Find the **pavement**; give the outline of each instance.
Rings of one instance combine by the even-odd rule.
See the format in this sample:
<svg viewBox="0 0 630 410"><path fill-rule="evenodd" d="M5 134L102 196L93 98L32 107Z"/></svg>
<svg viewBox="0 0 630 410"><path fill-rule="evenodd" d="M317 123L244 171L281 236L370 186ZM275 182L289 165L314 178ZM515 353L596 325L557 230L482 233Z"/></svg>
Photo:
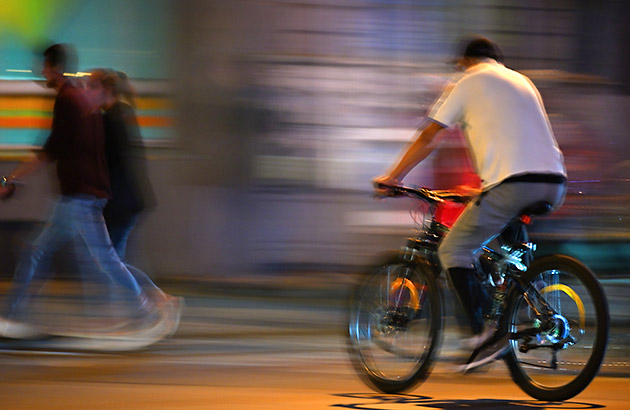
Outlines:
<svg viewBox="0 0 630 410"><path fill-rule="evenodd" d="M408 394L390 395L374 392L361 383L350 363L346 347L347 296L355 281L352 275L327 272L301 272L203 281L180 277L157 281L165 290L186 297L186 306L179 328L174 336L142 350L126 352L99 352L88 350L54 348L55 339L26 345L21 341L0 340L2 409L135 409L298 409L356 408L387 409L397 408L550 409L601 408L627 409L630 374L630 333L623 319L615 320L607 357L599 375L587 389L575 399L562 403L546 403L533 400L513 384L505 364L498 362L487 367L484 372L467 375L455 374L452 369L453 361L462 355L458 345L459 335L452 316L447 315L444 338L436 365L428 380ZM70 284L59 283L50 290L57 302L74 302ZM627 299L627 288L624 281L621 287L617 282L606 287ZM6 292L6 283L0 283L0 289Z"/></svg>
<svg viewBox="0 0 630 410"><path fill-rule="evenodd" d="M337 315L327 318L327 333L345 333L347 304L351 292L361 275L351 273L321 272L284 272L215 279L207 279L196 281L190 278L171 278L163 281L166 288L176 294L185 294L193 289L197 296L208 297L223 297L264 301L270 306L277 304L287 304L304 309L323 310L332 309ZM600 279L608 300L611 323L610 334L607 352L601 373L630 378L630 275L619 273L609 274ZM447 301L455 299L448 289L445 295L445 335L440 352L440 361L447 362L460 360L462 352L459 344L460 332L454 316L453 306ZM288 323L300 323L300 326L308 326L304 321ZM316 331L321 333L325 329L319 328Z"/></svg>
<svg viewBox="0 0 630 410"><path fill-rule="evenodd" d="M210 278L178 277L162 278L157 282L166 292L185 297L186 307L179 330L175 336L176 345L162 344L170 352L178 350L189 355L211 350L214 364L222 358L229 361L234 355L249 354L251 360L270 360L269 353L293 351L299 355L329 357L331 352L339 353L339 345L345 344L347 302L351 291L358 279L358 275L350 273L322 272L286 272L234 276L227 278ZM611 332L606 358L600 373L617 377L630 377L630 282L630 278L619 276L601 279L609 301L611 316ZM459 359L462 353L459 347L459 332L450 305L446 303L446 319L445 334L440 353L440 363L447 364ZM58 300L72 300L72 284L57 283L52 289ZM4 340L0 342L0 349L20 349L24 344ZM6 293L8 282L0 282L0 292ZM36 344L32 348L51 348L51 344L40 346ZM268 342L259 344L262 337ZM447 293L445 300L453 300Z"/></svg>

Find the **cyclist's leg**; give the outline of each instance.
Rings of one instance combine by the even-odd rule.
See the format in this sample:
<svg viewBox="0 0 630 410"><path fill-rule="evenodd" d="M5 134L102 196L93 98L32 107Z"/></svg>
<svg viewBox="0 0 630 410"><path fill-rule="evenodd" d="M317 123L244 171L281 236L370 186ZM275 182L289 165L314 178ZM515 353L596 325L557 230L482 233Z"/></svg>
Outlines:
<svg viewBox="0 0 630 410"><path fill-rule="evenodd" d="M477 277L474 269L468 268L455 267L447 270L455 291L466 316L472 332L475 335L481 334L483 330L484 320L484 315L490 309L491 300L485 289Z"/></svg>
<svg viewBox="0 0 630 410"><path fill-rule="evenodd" d="M529 204L545 200L558 207L564 197L565 188L562 184L514 182L501 184L487 191L476 201L470 204L455 223L452 229L443 240L438 251L442 266L449 271L453 285L471 321L471 327L474 334L480 333L483 323L483 310L489 306L489 299L478 280L474 270L476 254L480 248L495 238L520 211Z"/></svg>

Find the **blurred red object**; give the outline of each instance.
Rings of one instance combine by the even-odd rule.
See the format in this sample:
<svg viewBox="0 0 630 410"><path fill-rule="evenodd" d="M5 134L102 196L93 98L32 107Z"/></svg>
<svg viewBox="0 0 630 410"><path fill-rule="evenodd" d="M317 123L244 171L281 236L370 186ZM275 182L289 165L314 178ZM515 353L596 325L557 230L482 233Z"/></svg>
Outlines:
<svg viewBox="0 0 630 410"><path fill-rule="evenodd" d="M442 202L437 208L435 216L435 220L445 226L451 228L457 219L462 213L466 206L465 204L461 204L450 202Z"/></svg>
<svg viewBox="0 0 630 410"><path fill-rule="evenodd" d="M451 228L455 222L464 210L467 205L453 202L442 202L436 209L435 219L441 224ZM481 182L477 174L471 171L468 171L461 175L461 181L464 183L452 189L457 192L461 192L467 195L475 195L480 191Z"/></svg>

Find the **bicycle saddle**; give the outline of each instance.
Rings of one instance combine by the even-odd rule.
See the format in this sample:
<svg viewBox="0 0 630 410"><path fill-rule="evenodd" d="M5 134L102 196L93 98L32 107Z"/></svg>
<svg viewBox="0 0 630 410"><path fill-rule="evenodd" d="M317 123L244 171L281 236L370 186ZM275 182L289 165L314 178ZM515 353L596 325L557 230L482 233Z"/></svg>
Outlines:
<svg viewBox="0 0 630 410"><path fill-rule="evenodd" d="M546 201L540 201L532 204L522 210L520 214L530 216L535 215L542 215L546 214L550 212L552 208L552 204Z"/></svg>

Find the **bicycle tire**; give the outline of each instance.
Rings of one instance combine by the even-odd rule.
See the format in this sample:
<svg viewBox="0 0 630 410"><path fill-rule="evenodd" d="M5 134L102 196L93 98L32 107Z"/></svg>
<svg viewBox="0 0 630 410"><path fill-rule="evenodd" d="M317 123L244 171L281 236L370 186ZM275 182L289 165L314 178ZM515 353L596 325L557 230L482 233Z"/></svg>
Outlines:
<svg viewBox="0 0 630 410"><path fill-rule="evenodd" d="M525 338L510 340L510 349L505 359L513 381L527 394L539 400L552 401L565 401L575 396L584 390L596 376L603 361L608 340L610 322L607 301L601 285L595 275L586 265L569 256L555 254L533 260L531 267L523 274L526 285L535 287L559 315L554 330L546 333L541 332L536 335L535 347L530 351ZM511 292L505 318L508 330L515 331L521 323L532 321L522 293L515 289ZM567 338L560 339L563 327L573 337L578 336L574 344L561 343ZM560 361L551 353L554 349L548 346L555 343L564 345L564 349L556 351L561 355ZM549 360L549 356L555 357L556 368L554 369L554 360ZM587 357L585 361L580 357L583 353Z"/></svg>
<svg viewBox="0 0 630 410"><path fill-rule="evenodd" d="M355 289L350 300L348 327L348 347L353 366L365 384L379 391L387 393L397 393L410 389L428 377L440 343L442 327L442 310L441 293L430 267L426 261L412 262L404 259L400 253L386 257L383 262L369 269Z"/></svg>

